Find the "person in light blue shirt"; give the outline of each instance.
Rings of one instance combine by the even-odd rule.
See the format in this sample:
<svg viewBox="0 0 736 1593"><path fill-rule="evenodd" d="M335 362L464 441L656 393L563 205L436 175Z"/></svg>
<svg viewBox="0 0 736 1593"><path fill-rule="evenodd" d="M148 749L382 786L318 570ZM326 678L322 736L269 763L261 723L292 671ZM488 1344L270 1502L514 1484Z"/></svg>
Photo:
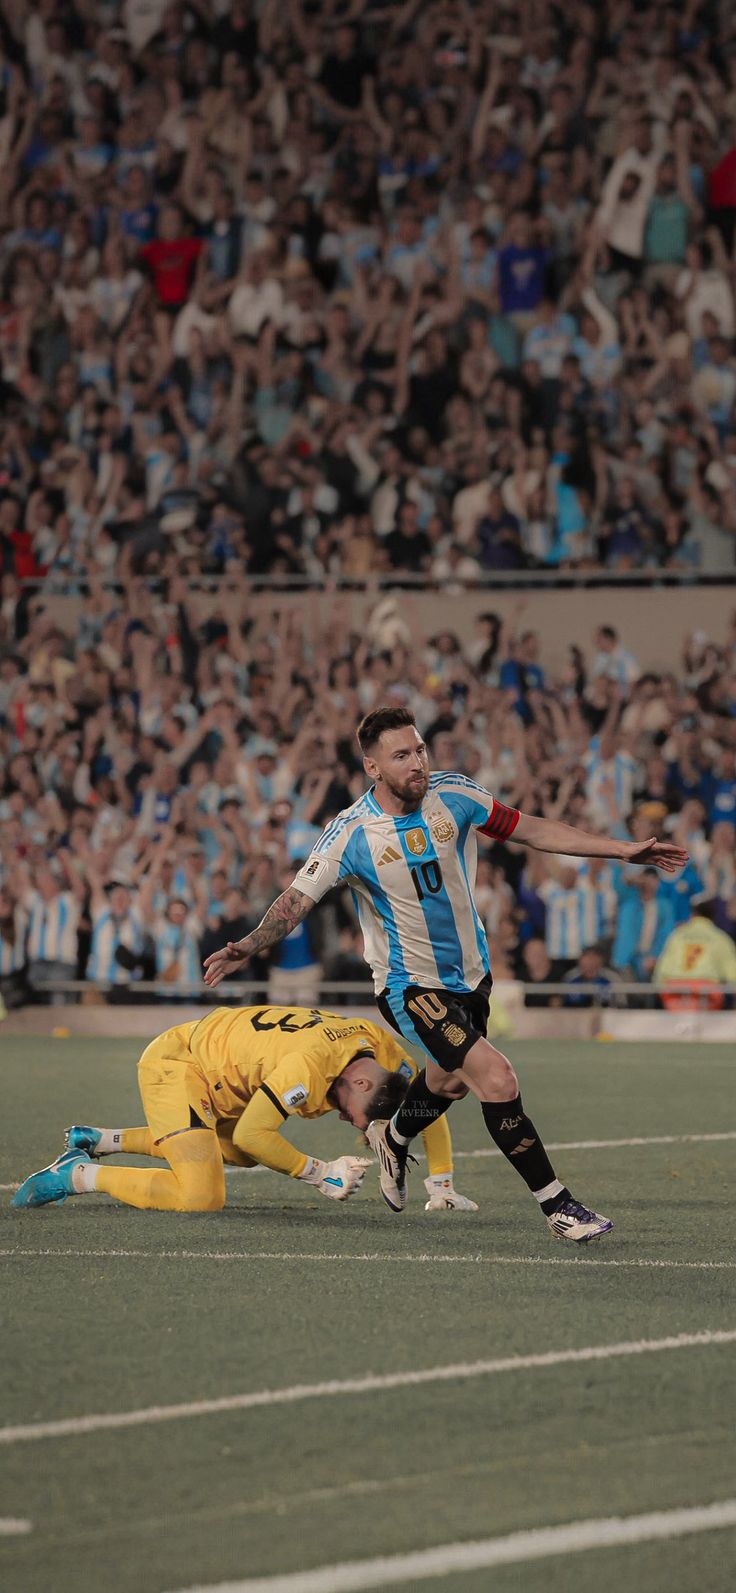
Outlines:
<svg viewBox="0 0 736 1593"><path fill-rule="evenodd" d="M191 996L198 988L200 976L199 959L199 944L203 928L183 897L173 897L167 904L165 911L155 919L153 928L156 979L175 990Z"/></svg>
<svg viewBox="0 0 736 1593"><path fill-rule="evenodd" d="M105 891L95 875L92 881L92 941L86 976L90 981L117 987L129 987L142 977L141 959L144 947L144 921L132 894L126 885L113 880ZM88 874L92 870L88 862Z"/></svg>
<svg viewBox="0 0 736 1593"><path fill-rule="evenodd" d="M562 868L559 878L542 882L537 891L544 902L546 910L545 941L547 952L557 971L562 972L579 959L586 946L603 939L606 931L606 903L604 894L571 867Z"/></svg>
<svg viewBox="0 0 736 1593"><path fill-rule="evenodd" d="M736 828L736 754L732 748L723 748L719 754L715 777L711 786L709 806L709 822L713 825L719 823L727 823Z"/></svg>
<svg viewBox="0 0 736 1593"><path fill-rule="evenodd" d="M675 925L675 913L672 897L654 869L647 868L634 880L628 871L621 871L617 880L619 907L611 962L618 971L629 973L633 978L646 981L650 979L655 963L668 937Z"/></svg>
<svg viewBox="0 0 736 1593"><path fill-rule="evenodd" d="M671 900L675 927L688 921L693 910L691 905L695 899L705 894L705 884L697 868L691 859L680 873L672 878L660 882L660 887Z"/></svg>
<svg viewBox="0 0 736 1593"><path fill-rule="evenodd" d="M581 1242L611 1230L612 1222L580 1204L557 1178L536 1128L524 1111L514 1068L487 1038L491 984L489 947L474 897L478 832L495 841L526 844L541 851L655 864L669 873L684 865L688 854L668 841L628 842L586 833L559 821L534 817L507 806L470 778L453 771L430 773L427 748L408 708L382 707L368 713L357 730L370 790L330 822L290 887L273 903L260 925L240 942L231 942L205 959L205 982L211 987L293 931L329 890L341 883L351 888L382 1018L425 1060L425 1069L409 1087L404 1104L390 1121L370 1124L367 1138L379 1158L381 1190L388 1206L397 1213L405 1208L408 1147L415 1134L446 1111L451 1100L472 1092L480 1101L483 1118L492 1140L530 1189L555 1236Z"/></svg>
<svg viewBox="0 0 736 1593"><path fill-rule="evenodd" d="M559 377L563 360L572 349L576 331L575 320L568 314L559 311L551 300L545 299L540 306L535 323L526 334L523 345L522 359L535 361L539 366L543 379L556 381Z"/></svg>
<svg viewBox="0 0 736 1593"><path fill-rule="evenodd" d="M77 972L78 931L80 914L79 903L71 890L65 889L50 867L43 866L35 872L35 886L27 891L22 904L27 914L27 951L30 985L37 993L38 999L56 1004L64 999L61 994L48 994L48 986L53 982L75 980Z"/></svg>

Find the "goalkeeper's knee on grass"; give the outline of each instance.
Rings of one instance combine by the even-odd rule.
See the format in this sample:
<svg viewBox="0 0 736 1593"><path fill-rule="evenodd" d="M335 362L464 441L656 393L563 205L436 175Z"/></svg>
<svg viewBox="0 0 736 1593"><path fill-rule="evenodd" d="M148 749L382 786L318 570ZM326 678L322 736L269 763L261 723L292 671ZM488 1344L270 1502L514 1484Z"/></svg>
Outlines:
<svg viewBox="0 0 736 1593"><path fill-rule="evenodd" d="M221 1210L225 1203L225 1182L222 1158L215 1136L208 1130L194 1130L176 1134L159 1143L160 1151L169 1164L169 1170L108 1167L91 1164L75 1170L75 1188L78 1193L96 1191L106 1193L125 1204L142 1209L173 1210L183 1212L211 1212Z"/></svg>

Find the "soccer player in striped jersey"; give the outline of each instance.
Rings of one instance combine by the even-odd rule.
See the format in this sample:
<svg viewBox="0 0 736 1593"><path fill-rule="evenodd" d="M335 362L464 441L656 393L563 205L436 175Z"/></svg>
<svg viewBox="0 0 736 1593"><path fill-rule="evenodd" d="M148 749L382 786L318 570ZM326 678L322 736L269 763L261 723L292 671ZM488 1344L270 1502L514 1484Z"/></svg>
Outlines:
<svg viewBox="0 0 736 1593"><path fill-rule="evenodd" d="M585 832L562 822L531 816L498 802L488 791L459 773L429 771L427 749L407 708L374 709L359 725L358 738L371 788L327 827L289 889L274 902L259 926L242 941L229 944L205 960L205 980L211 987L291 931L330 888L344 881L352 886L380 1011L387 1022L424 1056L425 1065L390 1122L373 1122L367 1136L379 1159L382 1194L392 1210L405 1207L408 1146L415 1135L446 1111L453 1098L471 1091L478 1099L490 1137L528 1186L555 1236L582 1243L611 1230L612 1222L579 1203L557 1177L537 1131L522 1105L519 1083L509 1060L486 1038L492 977L486 936L473 897L477 849L475 830L490 838L520 842L538 850L575 856L600 856L677 871L688 858L676 845L653 838L631 843Z"/></svg>

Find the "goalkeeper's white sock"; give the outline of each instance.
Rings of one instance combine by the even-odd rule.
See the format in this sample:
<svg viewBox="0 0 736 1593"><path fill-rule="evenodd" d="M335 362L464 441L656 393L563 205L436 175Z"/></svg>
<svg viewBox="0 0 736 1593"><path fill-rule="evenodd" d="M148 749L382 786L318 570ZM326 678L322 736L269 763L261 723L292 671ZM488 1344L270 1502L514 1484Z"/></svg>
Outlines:
<svg viewBox="0 0 736 1593"><path fill-rule="evenodd" d="M100 1129L100 1139L95 1151L95 1155L109 1155L121 1152L122 1148L123 1134L124 1130Z"/></svg>
<svg viewBox="0 0 736 1593"><path fill-rule="evenodd" d="M433 1190L446 1191L453 1189L453 1173L451 1171L437 1175L429 1175L424 1181L425 1187L430 1195Z"/></svg>
<svg viewBox="0 0 736 1593"><path fill-rule="evenodd" d="M73 1169L72 1178L72 1183L76 1193L94 1192L97 1187L97 1181L99 1170L98 1166L93 1162L79 1164Z"/></svg>

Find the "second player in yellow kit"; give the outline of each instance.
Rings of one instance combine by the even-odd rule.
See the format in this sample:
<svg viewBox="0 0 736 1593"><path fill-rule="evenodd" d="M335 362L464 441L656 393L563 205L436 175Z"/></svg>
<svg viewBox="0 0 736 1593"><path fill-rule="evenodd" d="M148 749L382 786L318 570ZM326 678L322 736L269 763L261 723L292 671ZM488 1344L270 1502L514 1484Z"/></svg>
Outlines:
<svg viewBox="0 0 736 1593"><path fill-rule="evenodd" d="M76 1125L66 1133L69 1149L89 1153L90 1161L74 1168L72 1193L102 1191L125 1203L148 1209L217 1210L225 1203L224 1162L242 1166L263 1165L313 1185L332 1199L345 1199L360 1186L368 1163L363 1157L344 1156L327 1163L294 1147L281 1132L288 1117L317 1118L333 1110L362 1131L374 1118L395 1111L418 1068L404 1045L372 1021L317 1010L258 1006L243 1008L216 1008L201 1019L171 1028L148 1045L138 1063L138 1080L147 1126L116 1130ZM423 1134L429 1172L427 1209L476 1210L475 1204L453 1190L451 1137L445 1119L440 1117ZM168 1170L99 1166L98 1159L118 1152L166 1160Z"/></svg>

